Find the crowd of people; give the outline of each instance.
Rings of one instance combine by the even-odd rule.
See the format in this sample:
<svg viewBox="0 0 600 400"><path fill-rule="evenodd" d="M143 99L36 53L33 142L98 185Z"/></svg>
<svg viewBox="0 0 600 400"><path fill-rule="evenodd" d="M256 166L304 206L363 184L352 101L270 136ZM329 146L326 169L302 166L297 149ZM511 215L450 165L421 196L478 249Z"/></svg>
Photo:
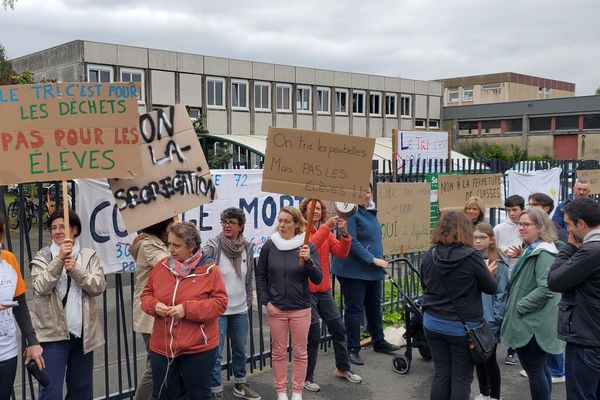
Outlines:
<svg viewBox="0 0 600 400"><path fill-rule="evenodd" d="M357 385L363 380L352 367L366 364L361 355L361 325L365 316L374 352L392 353L400 348L384 338L382 312L383 283L388 265L384 258L380 224L370 190L351 216L331 216L324 201L306 198L298 208L284 207L278 213L275 232L263 244L256 262L254 244L243 235L247 217L239 207L221 211L221 232L203 243L198 228L192 223L167 219L140 231L130 247L137 266L133 304L133 328L143 338L148 355L146 367L136 388L135 399L224 399L222 373L224 348L230 353L234 397L261 400L261 396L246 379L247 340L255 290L258 307L264 307L270 330L273 384L279 400L301 400L304 390L321 391L315 372L323 322L331 335L335 359L334 376ZM432 235L432 246L421 261L423 327L434 363L430 399L470 399L475 370L480 392L475 399L501 399L502 382L497 351L499 343L507 348L506 365L521 364L533 400L550 400L553 384L565 382L568 400L600 398L600 204L589 198L589 183L578 180L571 196L557 207L551 220L554 202L546 193L532 193L527 200L517 195L505 199L506 220L494 227L487 222L484 202L478 197L469 198L462 211L443 212ZM40 385L38 399L93 399L93 351L105 342L95 299L107 288L101 262L94 249L82 248L77 239L83 229L77 214L57 209L47 220L53 243L39 250L30 262L33 306L29 311L25 284L14 254L2 249L0 272L0 400L10 398L17 367L17 324L25 341L24 362L46 372L49 384ZM471 353L468 331L487 323L495 343L487 360L476 363ZM343 317L332 294L333 278L338 278L344 305ZM287 347L291 347L291 385L288 385ZM0 218L0 241L4 242L5 221Z"/></svg>

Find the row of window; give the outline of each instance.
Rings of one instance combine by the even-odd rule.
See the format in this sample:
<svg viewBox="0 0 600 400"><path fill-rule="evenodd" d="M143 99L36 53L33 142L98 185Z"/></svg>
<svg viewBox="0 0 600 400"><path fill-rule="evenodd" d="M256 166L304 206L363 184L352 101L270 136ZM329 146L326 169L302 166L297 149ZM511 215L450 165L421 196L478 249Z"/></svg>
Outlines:
<svg viewBox="0 0 600 400"><path fill-rule="evenodd" d="M460 92L459 88L449 88L448 91L448 103L459 102L460 102ZM473 86L469 86L471 87L464 87L463 90L463 101L473 101L474 99L474 91Z"/></svg>
<svg viewBox="0 0 600 400"><path fill-rule="evenodd" d="M372 116L382 116L383 111L387 117L398 117L397 94L393 93L369 92L367 101L367 94L365 90L353 90L350 104L349 89L335 88L333 99L331 95L331 89L327 87L316 87L315 110L317 114L326 115L331 114L332 106L336 115L348 115L350 106L353 115L365 116L367 112ZM212 109L225 109L225 79L218 77L207 77L206 82L207 108ZM249 110L249 82L245 80L231 79L231 109L236 110ZM254 82L254 107L256 111L271 112L271 82ZM275 107L277 112L292 112L292 84L275 83L275 89L276 102ZM297 113L312 113L313 101L311 86L297 85L295 89L296 109ZM113 82L113 71L111 67L89 65L88 70L88 82ZM120 71L121 82L140 82L142 89L137 100L144 101L144 70L124 69L123 67ZM400 95L400 116L409 119L412 115L412 95ZM382 106L382 99L386 100Z"/></svg>
<svg viewBox="0 0 600 400"><path fill-rule="evenodd" d="M499 134L503 132L511 133L516 132L522 132L523 126L521 117L514 119L504 119L504 127L503 129L501 120L482 120L480 125L478 121L459 121L459 134L475 134L480 132L487 134ZM572 131L576 131L580 129L579 115L566 115L568 116L544 117L532 117L528 119L530 132ZM581 128L584 130L595 130L600 129L600 114L583 115L583 119ZM552 120L554 117L554 128Z"/></svg>

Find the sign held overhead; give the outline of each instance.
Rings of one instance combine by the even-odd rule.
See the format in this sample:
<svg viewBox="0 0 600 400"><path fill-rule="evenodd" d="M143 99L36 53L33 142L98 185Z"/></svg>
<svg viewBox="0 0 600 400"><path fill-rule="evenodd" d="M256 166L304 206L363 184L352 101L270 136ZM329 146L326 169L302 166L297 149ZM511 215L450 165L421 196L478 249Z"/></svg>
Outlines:
<svg viewBox="0 0 600 400"><path fill-rule="evenodd" d="M81 178L132 177L141 173L141 161L134 150L139 143L137 94L140 88L130 83L91 83L77 82L6 86L0 87L0 184L74 179Z"/></svg>
<svg viewBox="0 0 600 400"><path fill-rule="evenodd" d="M263 170L262 190L268 192L281 193L325 200L342 201L353 203L363 203L369 185L375 140L371 138L356 137L322 132L269 127Z"/></svg>
<svg viewBox="0 0 600 400"><path fill-rule="evenodd" d="M439 208L441 211L452 210L459 210L463 209L466 202L471 196L479 196L483 201L486 208L495 207L502 207L501 192L500 188L502 180L501 174L472 174L468 175L446 174L440 174L438 177L438 190Z"/></svg>

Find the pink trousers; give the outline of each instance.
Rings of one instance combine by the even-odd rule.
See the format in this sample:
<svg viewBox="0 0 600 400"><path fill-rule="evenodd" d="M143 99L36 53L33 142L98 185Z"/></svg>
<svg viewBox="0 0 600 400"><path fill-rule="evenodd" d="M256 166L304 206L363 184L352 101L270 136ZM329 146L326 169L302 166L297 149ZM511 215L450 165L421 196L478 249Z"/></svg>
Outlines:
<svg viewBox="0 0 600 400"><path fill-rule="evenodd" d="M307 369L307 340L311 319L311 308L291 311L282 311L270 303L267 306L268 320L271 332L272 348L272 358L274 385L277 393L285 393L287 390L287 366L286 359L288 343L288 336L291 335L292 351L292 389L293 393L302 393Z"/></svg>

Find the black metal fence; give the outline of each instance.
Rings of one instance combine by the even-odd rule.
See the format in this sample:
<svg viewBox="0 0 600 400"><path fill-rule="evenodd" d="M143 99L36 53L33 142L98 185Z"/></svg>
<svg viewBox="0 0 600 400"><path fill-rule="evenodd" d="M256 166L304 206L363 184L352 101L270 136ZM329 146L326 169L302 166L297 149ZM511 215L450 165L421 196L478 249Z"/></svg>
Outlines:
<svg viewBox="0 0 600 400"><path fill-rule="evenodd" d="M134 276L130 273L107 275L107 289L102 297L101 308L106 345L95 352L95 395L97 399L124 399L133 397L138 380L145 367L145 350L140 336L132 330L132 301L134 290ZM30 282L29 268L25 268L39 248L50 243L50 236L44 225L49 213L60 202L59 184L53 182L48 184L17 185L12 187L0 186L0 210L7 218L6 247L17 255L25 280ZM598 168L597 162L565 161L544 161L518 162L499 160L476 160L466 159L452 162L433 160L417 164L406 163L396 176L396 182L425 182L429 173L457 172L466 173L502 173L504 195L508 189L505 173L509 168L521 172L558 167L562 168L560 198L566 197L575 181L577 169ZM248 347L248 364L250 372L264 369L270 361L270 344L268 328L262 312L255 307L249 311L250 325ZM15 387L15 399L37 398L37 387L21 364ZM374 161L373 168L374 194L378 182L392 182L393 178L390 161L380 162ZM384 306L401 311L402 296L392 292ZM394 280L402 286L402 274L396 269L401 267L392 263L390 272ZM330 345L325 327L322 328L322 349L327 352ZM228 380L231 376L230 363L231 355L228 349L224 366ZM500 209L490 209L490 223L496 223L500 215ZM421 253L406 255L415 265L420 265ZM417 289L413 278L410 284L411 293ZM334 296L337 289L334 284Z"/></svg>

